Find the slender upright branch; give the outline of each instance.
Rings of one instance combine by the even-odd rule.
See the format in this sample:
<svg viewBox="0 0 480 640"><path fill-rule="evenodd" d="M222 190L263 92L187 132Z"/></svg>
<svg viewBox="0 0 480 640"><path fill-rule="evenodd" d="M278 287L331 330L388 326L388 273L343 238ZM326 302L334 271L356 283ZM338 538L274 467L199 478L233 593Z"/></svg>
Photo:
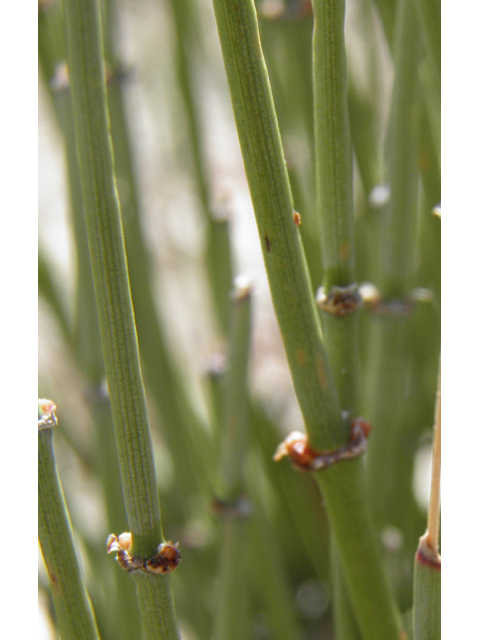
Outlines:
<svg viewBox="0 0 480 640"><path fill-rule="evenodd" d="M347 286L352 284L354 275L353 182L353 167L348 116L347 87L347 70L344 31L345 0L313 0L315 20L313 42L314 100L317 201L317 212L322 250L324 277L323 285L328 293L331 286Z"/></svg>
<svg viewBox="0 0 480 640"><path fill-rule="evenodd" d="M38 445L38 529L40 545L47 570L57 619L60 636L65 639L80 640L100 640L91 603L87 592L66 504L55 461L52 438L52 427L56 424L55 405L42 399L39 403L39 422Z"/></svg>
<svg viewBox="0 0 480 640"><path fill-rule="evenodd" d="M307 432L312 445L317 448L334 448L348 440L348 429L341 419L340 409L327 362L299 232L295 222L293 203L268 76L260 44L255 9L252 0L214 0L214 6L238 133L274 305L280 326L295 389L304 416Z"/></svg>
<svg viewBox="0 0 480 640"><path fill-rule="evenodd" d="M344 28L346 3L342 0L314 0L313 66L317 204L317 216L322 247L323 285L317 298L320 308L326 346L342 410L352 417L357 408L358 378L357 310L360 306L360 299L355 281L355 262L353 196L353 163L348 114L347 69ZM331 538L332 577L336 594L335 627L339 640L350 638L355 629L355 623L346 582L343 577L343 569L334 534Z"/></svg>
<svg viewBox="0 0 480 640"><path fill-rule="evenodd" d="M343 446L348 439L348 423L342 419L338 398L333 385L322 340L297 225L300 219L294 214L292 200L268 76L262 53L254 4L252 0L214 0L214 6L236 123L274 305L282 334L297 397L304 419L310 445L315 449L333 449ZM321 487L356 612L365 640L397 640L400 629L398 616L386 583L366 507L362 482L361 462L358 458L333 465L314 475Z"/></svg>
<svg viewBox="0 0 480 640"><path fill-rule="evenodd" d="M65 6L71 89L77 146L98 312L124 495L129 527L132 532L136 554L143 557L152 557L163 538L152 445L143 386L125 253L121 219L113 166L113 157L106 98L106 86L99 0L86 0L82 2L67 0ZM146 637L178 638L178 633L168 577L156 576L153 582L149 576L136 576L137 586L144 591L154 590L150 596L163 604L153 618L142 608L150 598L139 598Z"/></svg>
<svg viewBox="0 0 480 640"><path fill-rule="evenodd" d="M249 350L251 334L251 288L249 284L240 282L238 278L231 305L231 323L229 341L229 362L225 382L222 422L222 440L223 446L221 454L222 493L214 504L223 521L223 543L219 570L217 612L213 636L214 640L222 640L227 637L236 640L248 637L251 633L251 621L248 608L249 568L248 557L249 553L248 534L250 527L250 503L245 495L245 461L247 450L247 415Z"/></svg>

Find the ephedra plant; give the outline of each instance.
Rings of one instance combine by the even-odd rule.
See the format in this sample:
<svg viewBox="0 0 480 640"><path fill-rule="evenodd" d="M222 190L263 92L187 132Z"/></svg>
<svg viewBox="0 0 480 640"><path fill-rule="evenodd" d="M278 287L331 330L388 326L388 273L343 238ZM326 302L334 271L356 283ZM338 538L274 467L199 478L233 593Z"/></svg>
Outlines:
<svg viewBox="0 0 480 640"><path fill-rule="evenodd" d="M432 440L440 344L440 217L439 64L440 7L438 1L302 0L219 0L119 3L112 0L53 0L39 3L39 51L44 103L61 138L69 193L68 210L76 258L73 282L57 277L55 244L40 237L39 281L47 359L41 371L39 416L39 537L46 568L39 576L45 610L61 638L242 640L247 638L371 640L439 638L440 557L438 553L440 406L438 402L430 516L415 495L416 461ZM261 287L236 266L247 263L260 246L275 316L267 332L260 325ZM226 169L214 147L227 141L226 157L242 157L253 213L243 199L220 201L219 193L245 183L241 172L225 183ZM270 385L258 383L273 348L282 367ZM259 235L241 239L235 221L254 214ZM171 304L169 292L177 278L181 306ZM150 182L144 166L161 156ZM134 61L125 58L129 37ZM185 330L183 347L173 340ZM288 371L294 391L285 382Z"/></svg>

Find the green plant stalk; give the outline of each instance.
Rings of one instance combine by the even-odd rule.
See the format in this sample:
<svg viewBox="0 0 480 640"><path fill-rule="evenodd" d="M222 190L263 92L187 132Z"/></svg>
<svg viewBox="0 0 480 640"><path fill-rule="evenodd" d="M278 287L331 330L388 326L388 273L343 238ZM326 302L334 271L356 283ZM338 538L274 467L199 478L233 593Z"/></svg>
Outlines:
<svg viewBox="0 0 480 640"><path fill-rule="evenodd" d="M437 552L432 550L424 535L421 539L415 556L414 573L414 599L413 616L414 640L440 640L441 634L441 565L440 558Z"/></svg>
<svg viewBox="0 0 480 640"><path fill-rule="evenodd" d="M154 398L161 418L162 430L175 464L175 483L185 494L200 488L206 493L211 491L212 481L210 472L211 448L206 434L206 430L193 406L180 372L173 359L164 328L159 320L156 303L153 292L149 255L141 224L136 184L131 163L131 154L122 96L122 87L118 81L108 84L109 108L113 143L116 157L115 172L123 187L120 196L126 251L131 258L128 262L128 269L131 285L137 331L146 383Z"/></svg>
<svg viewBox="0 0 480 640"><path fill-rule="evenodd" d="M211 448L206 431L187 391L181 374L174 362L165 331L159 319L157 304L153 290L150 255L142 227L140 202L132 159L131 148L123 98L127 79L123 78L123 71L117 60L114 44L110 44L106 50L113 73L107 89L112 138L115 155L115 172L118 184L125 243L127 255L132 257L128 262L128 268L135 314L136 326L146 384L151 391L161 419L162 434L165 438L174 461L175 471L174 485L181 494L185 495L201 488L206 494L211 492L212 480L210 472ZM104 31L114 37L115 33L116 12L114 3L109 2L106 7L107 27ZM215 220L211 225L214 234L220 224ZM228 269L216 270L228 278ZM212 260L222 258L217 252L213 252ZM225 292L227 303L230 281Z"/></svg>
<svg viewBox="0 0 480 640"><path fill-rule="evenodd" d="M441 67L441 4L440 0L414 0L427 50L427 54L430 59L430 68L434 76L434 80L436 84L440 85Z"/></svg>
<svg viewBox="0 0 480 640"><path fill-rule="evenodd" d="M243 640L250 637L252 633L248 594L248 577L246 569L246 559L250 553L248 532L251 524L248 519L227 518L224 524L224 531L220 564L220 573L217 585L219 598L216 603L216 610L214 628L212 636L213 640Z"/></svg>
<svg viewBox="0 0 480 640"><path fill-rule="evenodd" d="M222 487L223 485L222 498L228 501L234 502L239 499L244 491L245 484L244 475L244 464L247 451L247 430L246 423L247 413L249 352L251 335L251 286L237 287L233 293L229 345L229 356L228 367L225 378L225 399L223 404L222 429L222 441L223 445L221 453Z"/></svg>
<svg viewBox="0 0 480 640"><path fill-rule="evenodd" d="M77 274L74 322L74 333L70 341L74 355L89 383L86 395L95 427L96 442L95 453L96 470L102 479L109 531L121 531L125 525L126 517L123 496L118 489L121 481L116 451L112 444L115 436L109 398L100 388L105 378L105 371L95 297L81 187L70 94L68 89L52 89L50 93L60 128L63 133L66 155L71 208L76 246ZM95 584L100 581L102 572L113 572L116 589L114 601L108 608L109 627L116 638L130 638L138 630L140 622L134 584L105 557L108 566L92 557L92 564ZM56 51L57 57L53 66L65 60L65 52L63 12L59 17L56 13L43 16L43 21L39 21L39 37L44 43L46 51ZM39 55L40 66L44 76L48 78L48 65L44 55ZM63 47L52 45L51 40L62 43Z"/></svg>
<svg viewBox="0 0 480 640"><path fill-rule="evenodd" d="M233 294L229 343L229 359L225 382L222 422L222 433L221 470L222 492L219 498L234 509L240 507L240 500L245 501L245 479L244 468L247 451L247 414L249 350L251 334L251 287L246 286L237 286ZM248 565L247 558L250 552L247 535L250 531L250 514L232 513L226 512L222 515L223 525L223 549L219 572L217 609L213 636L214 640L220 640L226 638L238 639L251 637L251 622L248 605Z"/></svg>
<svg viewBox="0 0 480 640"><path fill-rule="evenodd" d="M52 439L52 429L46 429L39 432L38 439L38 528L40 545L47 570L57 618L57 623L60 636L66 640L100 640L91 603L87 593L76 549L72 528L55 462Z"/></svg>
<svg viewBox="0 0 480 640"><path fill-rule="evenodd" d="M418 87L419 35L417 19L411 0L399 0L394 49L395 76L386 151L387 167L387 181L390 186L390 200L383 217L383 237L381 238L380 265L377 284L384 298L403 297L406 293L405 289L411 270L411 249L414 233L418 178L417 136L419 116Z"/></svg>
<svg viewBox="0 0 480 640"><path fill-rule="evenodd" d="M275 528L275 523L267 515L268 510L259 489L261 466L259 456L250 455L247 462L247 481L248 493L252 500L253 511L251 533L251 548L255 551L249 555L249 567L255 581L259 597L263 601L269 629L274 640L301 640L305 635L299 624L295 613L294 598L286 573L284 558L282 557L278 542L278 533ZM297 561L300 555L295 546L295 542L291 540L289 551Z"/></svg>
<svg viewBox="0 0 480 640"><path fill-rule="evenodd" d="M109 131L104 63L103 59L100 8L97 0L87 0L81 3L67 0L65 7L71 88L76 137L98 313L109 388L126 510L136 555L147 558L156 554L156 547L163 539L153 453L140 365L123 239L119 206L114 177L112 148ZM135 576L147 638L160 637L179 638L168 576L146 581L142 576ZM164 601L164 614L145 619L150 598L144 592L151 593L151 598Z"/></svg>
<svg viewBox="0 0 480 640"><path fill-rule="evenodd" d="M315 140L316 157L317 215L322 246L323 278L324 291L328 295L332 287L345 287L355 283L355 260L353 198L353 166L348 113L347 68L344 29L345 15L345 2L336 0L313 0L314 19L313 57ZM342 318L321 310L322 326L329 359L342 410L347 412L351 420L355 416L358 381L358 347L357 342L358 324L357 311ZM334 620L337 635L339 639L349 638L355 627L354 618L348 602L349 596L342 574L343 568L336 550L335 536L332 536L331 552L332 574L335 594L339 597L336 605L344 604L342 612L337 610Z"/></svg>
<svg viewBox="0 0 480 640"><path fill-rule="evenodd" d="M334 538L331 535L331 558L333 591L332 596L333 617L335 628L335 636L336 640L360 640L359 630L356 624L344 576L343 571L338 555Z"/></svg>
<svg viewBox="0 0 480 640"><path fill-rule="evenodd" d="M248 0L214 0L214 8L238 132L273 300L283 339L298 401L302 411L310 444L316 450L335 448L348 440L348 425L343 422L322 342L299 234L294 222L292 201L268 77L262 54L254 5ZM345 572L355 611L365 639L397 639L399 632L398 616L389 593L374 540L375 536L368 517L362 485L361 460L354 460L333 466L315 475L321 487Z"/></svg>
<svg viewBox="0 0 480 640"><path fill-rule="evenodd" d="M313 58L317 203L317 213L322 251L324 279L323 284L327 294L332 286L347 286L353 283L355 258L353 220L353 170L348 113L347 90L347 70L344 34L345 0L313 0L314 17Z"/></svg>
<svg viewBox="0 0 480 640"><path fill-rule="evenodd" d="M303 412L308 435L312 446L319 449L332 449L348 440L348 427L342 421L339 407L320 334L320 330L299 233L293 218L293 205L268 77L262 54L255 9L251 0L213 0L216 18L238 132L274 305L279 322L298 400Z"/></svg>
<svg viewBox="0 0 480 640"><path fill-rule="evenodd" d="M331 527L335 540L342 569L357 623L364 640L388 638L398 640L401 630L400 616L386 580L380 556L376 534L370 519L370 512L364 478L363 459L358 458L338 464L314 474L322 492Z"/></svg>
<svg viewBox="0 0 480 640"><path fill-rule="evenodd" d="M406 300L412 268L412 245L415 235L418 178L417 139L419 107L418 99L418 24L411 0L400 0L397 7L398 15L395 45L395 77L386 152L387 164L387 180L390 187L390 199L381 219L379 257L374 281L386 301L393 299ZM396 454L408 447L412 435L404 427L405 403L408 369L407 336L408 320L400 317L373 319L371 326L369 369L366 378L366 412L374 427L369 442L367 476L376 525L396 524L397 503L404 500L411 488L402 484L404 460Z"/></svg>

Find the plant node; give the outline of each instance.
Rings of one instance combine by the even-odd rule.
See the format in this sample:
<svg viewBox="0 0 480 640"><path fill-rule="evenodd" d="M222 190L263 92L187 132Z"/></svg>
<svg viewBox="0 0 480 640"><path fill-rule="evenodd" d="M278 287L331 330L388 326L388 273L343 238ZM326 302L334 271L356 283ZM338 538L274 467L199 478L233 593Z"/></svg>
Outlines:
<svg viewBox="0 0 480 640"><path fill-rule="evenodd" d="M241 519L250 516L252 512L252 506L250 501L245 496L241 496L239 499L232 501L217 499L211 502L210 507L215 514L223 518L234 518Z"/></svg>
<svg viewBox="0 0 480 640"><path fill-rule="evenodd" d="M55 413L56 411L56 406L51 400L45 399L38 399L38 429L39 431L52 428L58 425L58 420Z"/></svg>
<svg viewBox="0 0 480 640"><path fill-rule="evenodd" d="M325 468L337 462L354 458L364 453L367 447L367 439L372 426L361 418L356 418L350 423L351 434L349 442L345 445L334 450L330 451L319 452L315 451L309 446L306 434L299 432L293 432L280 444L276 451L273 459L277 462L288 455L294 467L302 471L317 471Z"/></svg>
<svg viewBox="0 0 480 640"><path fill-rule="evenodd" d="M355 283L347 287L332 287L329 293L327 294L324 287L320 287L317 292L316 301L321 310L337 317L344 317L356 311L362 305L362 298L359 294L357 284Z"/></svg>
<svg viewBox="0 0 480 640"><path fill-rule="evenodd" d="M117 552L117 560L124 570L131 572L144 572L150 574L162 574L171 572L177 567L181 560L181 554L178 548L179 543L174 544L170 541L162 543L158 546L157 554L149 559L145 559L130 555L130 550L132 542L132 534L128 532L122 534L118 537L114 534L110 534L107 539L107 553Z"/></svg>

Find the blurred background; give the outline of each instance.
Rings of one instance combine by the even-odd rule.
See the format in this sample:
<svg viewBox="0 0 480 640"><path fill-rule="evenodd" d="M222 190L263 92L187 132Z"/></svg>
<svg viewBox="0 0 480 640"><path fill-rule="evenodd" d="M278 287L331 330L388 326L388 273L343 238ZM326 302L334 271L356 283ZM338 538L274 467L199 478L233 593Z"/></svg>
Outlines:
<svg viewBox="0 0 480 640"><path fill-rule="evenodd" d="M112 119L118 187L126 236L129 232L129 216L136 217L141 227L154 304L175 369L179 372L192 410L210 434L215 377L223 371L226 354L226 332L212 293L212 270L230 272L230 266L211 252L212 228L228 224L233 275L247 277L253 284L253 311L249 385L257 421L270 423L273 443L290 431L303 429L273 309L236 132L211 1L207 0L110 0L103 5ZM39 2L39 252L49 277L41 275L39 307L39 397L51 398L57 405L60 428L54 433L57 462L93 602L108 609L111 575L95 587L94 559L102 552L111 525L104 506L104 488L96 469L97 438L88 395L92 387L77 338L82 335L78 290L78 257L71 203L76 198L67 164L69 156L65 111L65 56L59 0ZM355 204L359 281L375 281L376 218L388 199L383 156L393 80L386 3L348 0L346 25L352 135L355 151ZM270 76L295 203L302 217L301 231L315 291L321 283L321 255L316 235L311 60L312 13L308 1L263 0L257 4L263 48ZM412 533L405 533L397 523L382 522L381 536L391 573L404 608L408 609L413 542L422 533L428 490L430 449L439 337L439 222L433 219L417 224L411 286L424 289L424 309L409 329L415 357L408 351L405 363L394 363L407 371L403 401L414 393L409 415L421 407L409 453L412 462L407 481L419 514ZM201 488L187 494L171 490L178 473L164 430L160 406L147 374L146 384L166 539L180 540L185 566L196 563L196 570L173 576L175 597L184 639L207 638L213 612L218 530L207 508L208 498ZM332 638L328 568L317 570L327 558L327 529L323 513L319 517L325 548L314 559L307 539L298 543L298 558L287 558L298 525L293 515L278 505L277 488L268 465L268 451L251 455L246 466L265 465L251 481L259 489L259 502L278 538L279 557L285 558L285 580L291 593L292 611L305 638ZM54 638L47 577L39 554L40 607L44 638ZM255 638L276 638L260 598L253 603ZM119 103L127 124L128 144L117 146L114 130L119 126ZM436 203L428 190L428 177L419 195L419 211L430 210ZM101 615L102 638L121 637L105 613ZM368 362L368 332L362 319L362 364ZM103 571L120 571L111 558L106 558ZM362 385L368 384L363 367ZM177 495L185 502L178 508Z"/></svg>

